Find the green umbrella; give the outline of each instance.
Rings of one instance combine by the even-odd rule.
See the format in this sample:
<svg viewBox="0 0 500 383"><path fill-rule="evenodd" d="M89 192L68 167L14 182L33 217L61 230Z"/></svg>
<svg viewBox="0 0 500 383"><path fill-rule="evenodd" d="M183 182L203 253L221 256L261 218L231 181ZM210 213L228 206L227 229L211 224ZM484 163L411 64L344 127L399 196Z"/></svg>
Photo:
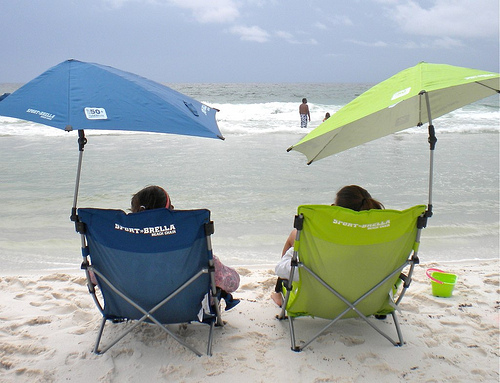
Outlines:
<svg viewBox="0 0 500 383"><path fill-rule="evenodd" d="M431 168L429 186L429 210L431 210L433 152L436 142L432 120L461 107L499 92L500 75L496 73L442 64L433 64L422 62L417 65L402 71L373 87L346 105L296 144L287 149L301 152L306 155L309 164L315 161L387 135L412 127L429 123L429 142L431 146Z"/></svg>

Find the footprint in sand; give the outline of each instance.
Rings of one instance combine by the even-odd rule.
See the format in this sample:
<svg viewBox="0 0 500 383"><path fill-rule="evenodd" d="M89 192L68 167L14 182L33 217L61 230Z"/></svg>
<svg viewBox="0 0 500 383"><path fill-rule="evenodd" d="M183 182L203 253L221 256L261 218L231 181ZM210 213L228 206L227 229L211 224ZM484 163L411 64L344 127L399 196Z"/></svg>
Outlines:
<svg viewBox="0 0 500 383"><path fill-rule="evenodd" d="M360 363L364 363L369 359L374 359L374 360L378 359L378 356L376 354L369 352L365 353L362 353L356 356L356 358Z"/></svg>
<svg viewBox="0 0 500 383"><path fill-rule="evenodd" d="M261 287L267 290L274 288L274 287L276 284L276 278L274 275L274 277L266 279L266 280L260 282Z"/></svg>
<svg viewBox="0 0 500 383"><path fill-rule="evenodd" d="M36 287L36 290L39 291L48 291L53 289L50 286L46 285L40 285Z"/></svg>
<svg viewBox="0 0 500 383"><path fill-rule="evenodd" d="M236 268L237 271L240 276L246 276L251 274L252 273L251 270L250 270L246 268Z"/></svg>
<svg viewBox="0 0 500 383"><path fill-rule="evenodd" d="M51 317L44 317L39 316L34 318L33 318L24 323L25 325L32 326L47 324L52 323L52 321Z"/></svg>
<svg viewBox="0 0 500 383"><path fill-rule="evenodd" d="M55 375L54 377L55 372L51 372L37 369L20 368L15 371L17 377L21 380L28 381L51 382L55 381Z"/></svg>
<svg viewBox="0 0 500 383"><path fill-rule="evenodd" d="M258 283L250 282L252 283L247 283L240 286L238 290L242 291L247 290L254 290L259 288L260 287Z"/></svg>
<svg viewBox="0 0 500 383"><path fill-rule="evenodd" d="M13 343L0 345L0 355L37 355L48 352L48 348L37 346L34 342L29 344L15 344Z"/></svg>
<svg viewBox="0 0 500 383"><path fill-rule="evenodd" d="M500 282L499 279L487 278L483 280L483 283L488 285L492 285L496 287L500 286Z"/></svg>
<svg viewBox="0 0 500 383"><path fill-rule="evenodd" d="M86 359L86 353L71 352L71 353L66 356L65 363L63 364L68 365L73 365L73 364L78 362L83 359Z"/></svg>
<svg viewBox="0 0 500 383"><path fill-rule="evenodd" d="M340 342L344 344L345 346L350 347L363 344L365 343L365 340L361 338L359 338L348 336L343 336L340 338Z"/></svg>

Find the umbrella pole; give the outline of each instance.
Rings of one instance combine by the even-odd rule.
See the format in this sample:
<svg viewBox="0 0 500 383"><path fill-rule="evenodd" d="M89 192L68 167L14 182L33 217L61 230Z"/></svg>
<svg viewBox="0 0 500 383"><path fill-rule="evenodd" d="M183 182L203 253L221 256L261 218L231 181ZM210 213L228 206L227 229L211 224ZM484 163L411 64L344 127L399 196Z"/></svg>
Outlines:
<svg viewBox="0 0 500 383"><path fill-rule="evenodd" d="M74 222L78 232L78 223L77 206L77 202L79 189L81 170L82 166L83 156L84 147L88 140L85 137L84 130L81 129L77 131L79 136L78 140L79 150L79 155L77 171L74 195L73 205L70 219Z"/></svg>
<svg viewBox="0 0 500 383"><path fill-rule="evenodd" d="M75 187L73 205L70 219L75 223L75 230L80 234L82 255L83 259L81 267L85 272L87 281L87 286L98 308L102 313L102 307L95 294L95 286L92 281L89 267L90 265L88 257L88 251L85 233L85 224L79 220L77 212L77 204L83 156L84 147L87 142L83 129L78 129L78 138L79 154Z"/></svg>
<svg viewBox="0 0 500 383"><path fill-rule="evenodd" d="M434 161L434 150L436 145L437 139L435 135L435 130L432 121L431 111L429 97L428 93L424 91L426 103L428 118L428 130L429 134L428 141L430 145L430 158L429 181L429 194L428 207L425 213L425 218L432 217L433 213L432 210L433 206L432 203L433 183Z"/></svg>

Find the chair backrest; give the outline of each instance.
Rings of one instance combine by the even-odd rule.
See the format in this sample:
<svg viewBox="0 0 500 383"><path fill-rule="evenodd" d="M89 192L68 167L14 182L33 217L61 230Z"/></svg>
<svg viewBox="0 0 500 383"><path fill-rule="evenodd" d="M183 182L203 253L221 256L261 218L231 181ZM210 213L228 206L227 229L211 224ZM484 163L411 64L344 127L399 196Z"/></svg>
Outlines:
<svg viewBox="0 0 500 383"><path fill-rule="evenodd" d="M425 210L425 205L419 205L403 211L391 210L372 210L358 212L337 206L305 205L298 208L298 216L303 218L303 227L294 247L298 254L299 261L309 268L320 278L349 301L354 302L386 277L406 263L416 244L417 219ZM293 291L287 306L288 315L307 315L333 319L348 306L334 295L303 268L299 268L300 279ZM357 306L364 315L370 315L387 308L389 292L399 276L399 271ZM358 315L353 310L346 317Z"/></svg>
<svg viewBox="0 0 500 383"><path fill-rule="evenodd" d="M120 210L81 208L77 211L81 222L85 223L85 234L92 267L106 278L109 283L148 311L155 306L201 270L206 269L212 256L207 240L205 225L210 222L210 211L205 209L184 211L174 211L163 208L131 214L127 214ZM204 296L209 292L210 278L208 273L204 273L185 289L181 291L156 312L154 317L163 323L180 323L196 320ZM116 318L139 319L144 315L120 297L103 279L97 276L98 283L104 299L104 316L108 318Z"/></svg>

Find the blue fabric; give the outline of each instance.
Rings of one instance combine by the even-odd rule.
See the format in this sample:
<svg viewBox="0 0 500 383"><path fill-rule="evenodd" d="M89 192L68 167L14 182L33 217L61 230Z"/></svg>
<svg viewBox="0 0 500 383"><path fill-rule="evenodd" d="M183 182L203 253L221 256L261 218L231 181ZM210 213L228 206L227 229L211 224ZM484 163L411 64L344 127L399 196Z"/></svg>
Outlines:
<svg viewBox="0 0 500 383"><path fill-rule="evenodd" d="M121 210L85 209L78 209L80 220L86 224L86 234L92 266L103 274L112 284L144 309L149 310L197 273L201 269L208 267L208 262L212 255L208 249L203 225L211 220L209 210L173 211L163 208L132 214L127 214ZM201 307L201 302L210 287L209 274L205 273L199 278L155 313L154 317L164 323L182 323L196 320ZM115 293L97 277L104 299L104 315L109 318L139 319L144 315Z"/></svg>
<svg viewBox="0 0 500 383"><path fill-rule="evenodd" d="M223 138L215 119L216 110L165 86L134 74L98 64L81 62L76 60L67 60L48 70L11 94L0 102L0 115L31 121L62 129L69 127L73 130L94 129L143 131L217 138Z"/></svg>

